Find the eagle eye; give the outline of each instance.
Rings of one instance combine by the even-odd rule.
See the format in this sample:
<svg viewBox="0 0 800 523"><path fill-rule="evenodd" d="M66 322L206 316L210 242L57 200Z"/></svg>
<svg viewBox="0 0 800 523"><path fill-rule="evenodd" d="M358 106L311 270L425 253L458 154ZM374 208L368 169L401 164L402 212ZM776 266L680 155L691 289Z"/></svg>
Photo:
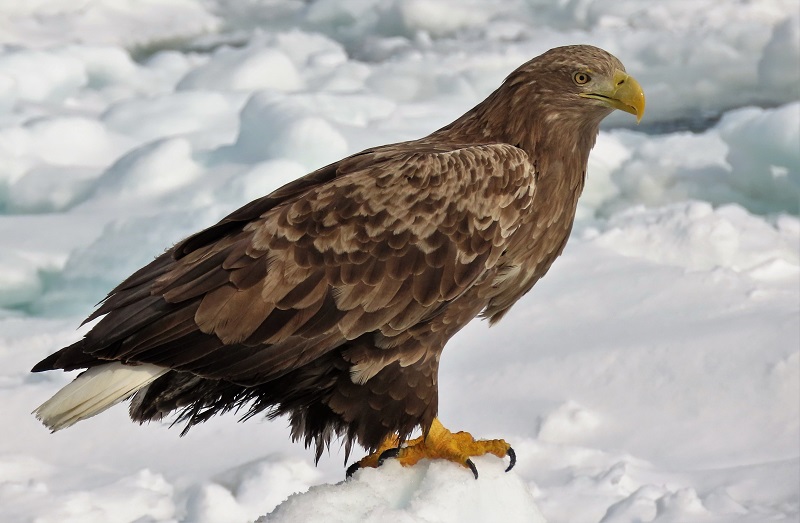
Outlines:
<svg viewBox="0 0 800 523"><path fill-rule="evenodd" d="M573 78L574 82L579 85L583 85L589 82L591 78L587 73L583 72L578 72L574 73Z"/></svg>

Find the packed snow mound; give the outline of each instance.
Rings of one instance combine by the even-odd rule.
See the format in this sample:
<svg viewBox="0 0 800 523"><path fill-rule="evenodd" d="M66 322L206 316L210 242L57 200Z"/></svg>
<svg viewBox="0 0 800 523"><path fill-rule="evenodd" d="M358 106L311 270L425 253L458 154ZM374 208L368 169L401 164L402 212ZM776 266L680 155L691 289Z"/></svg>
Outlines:
<svg viewBox="0 0 800 523"><path fill-rule="evenodd" d="M299 521L324 521L328 523L383 523L389 521L399 523L482 523L501 520L506 523L544 523L545 519L537 507L531 491L524 481L514 472L505 473L505 464L492 456L473 459L481 476L476 480L469 470L456 464L442 461L424 461L407 468L394 461L388 461L378 469L364 469L357 471L351 479L335 484L316 486L301 494L294 494L268 514L258 519L256 523L291 523Z"/></svg>
<svg viewBox="0 0 800 523"><path fill-rule="evenodd" d="M319 471L309 461L288 458L279 453L238 466L217 475L212 480L197 486L188 494L183 520L195 523L237 523L250 522L260 514L270 511L293 494L306 491L312 485L319 484L321 480Z"/></svg>

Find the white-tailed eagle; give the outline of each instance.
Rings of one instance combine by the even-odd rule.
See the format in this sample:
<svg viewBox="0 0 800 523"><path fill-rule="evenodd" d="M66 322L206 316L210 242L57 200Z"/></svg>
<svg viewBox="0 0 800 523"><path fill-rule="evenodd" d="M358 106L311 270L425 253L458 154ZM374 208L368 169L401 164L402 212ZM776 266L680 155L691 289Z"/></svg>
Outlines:
<svg viewBox="0 0 800 523"><path fill-rule="evenodd" d="M87 369L34 412L54 432L131 397L130 414L134 421L158 420L174 411L187 428L216 414L245 407L247 418L264 411L269 417L288 415L293 439L315 446L317 459L333 437L343 437L348 455L354 441L374 452L355 466L377 465L380 457L395 456L407 465L427 456L448 458L476 470L469 457L488 452L515 457L503 440L475 441L466 433L451 434L436 420L438 399L437 378L440 355L448 340L478 314L496 323L547 271L566 245L586 176L587 162L602 120L616 108L641 118L645 104L642 89L615 57L596 47L581 45L552 49L517 68L488 98L454 122L421 139L368 149L319 169L231 213L220 222L185 239L122 282L86 321L101 318L84 338L39 362L32 371ZM424 437L405 442L415 427L421 427Z"/></svg>

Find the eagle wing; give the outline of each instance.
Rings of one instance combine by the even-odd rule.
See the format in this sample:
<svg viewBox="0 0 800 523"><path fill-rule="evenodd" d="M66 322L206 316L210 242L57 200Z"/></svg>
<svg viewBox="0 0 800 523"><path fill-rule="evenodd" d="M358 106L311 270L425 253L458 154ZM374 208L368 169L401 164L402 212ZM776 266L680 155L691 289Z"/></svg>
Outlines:
<svg viewBox="0 0 800 523"><path fill-rule="evenodd" d="M247 387L274 379L364 335L372 335L377 349L396 347L410 329L432 319L497 266L508 240L533 200L532 167L525 152L507 144L493 144L427 149L400 144L358 154L324 168L240 209L215 226L185 240L119 285L90 319L105 314L83 341L80 352L94 360L117 360L129 363L151 363L213 379L224 379ZM366 380L376 371L367 370L355 379Z"/></svg>

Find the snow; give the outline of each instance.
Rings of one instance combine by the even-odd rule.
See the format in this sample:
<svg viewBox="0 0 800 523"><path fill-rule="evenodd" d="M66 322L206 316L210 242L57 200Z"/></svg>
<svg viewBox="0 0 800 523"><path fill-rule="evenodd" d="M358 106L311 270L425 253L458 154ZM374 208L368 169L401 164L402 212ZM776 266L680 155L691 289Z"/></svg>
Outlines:
<svg viewBox="0 0 800 523"><path fill-rule="evenodd" d="M545 521L535 503L533 494L519 476L504 473L505 466L495 458L482 457L475 460L476 466L480 467L481 478L478 482L461 466L453 463L425 461L412 468L405 468L395 462L389 462L382 470L366 469L357 471L351 480L333 485L316 486L301 494L294 494L269 514L259 519L255 523L273 523L318 520L334 523L405 522L480 523L493 520L511 523L537 523Z"/></svg>
<svg viewBox="0 0 800 523"><path fill-rule="evenodd" d="M0 6L0 364L0 397L4 418L0 449L0 520L49 522L397 521L702 522L739 523L800 520L800 42L798 0L735 2L664 0L577 1L245 0L93 1L36 0ZM590 159L589 174L572 239L550 272L496 328L474 321L450 342L440 365L440 415L447 426L487 438L505 437L517 451L518 464L509 474L495 457L476 458L480 479L457 465L427 461L407 470L392 462L344 481L344 452L335 445L314 468L312 452L291 441L285 420L237 422L233 414L214 419L181 438L165 424L133 425L123 405L52 435L29 413L75 375L27 372L38 360L86 333L76 327L115 284L172 244L242 205L319 166L369 146L419 137L447 123L481 100L515 67L551 47L573 43L594 43L616 54L644 87L649 105L641 126L621 112L608 118Z"/></svg>
<svg viewBox="0 0 800 523"><path fill-rule="evenodd" d="M273 89L285 91L294 91L302 88L302 82L296 69L287 56L278 50L255 46L251 48L235 49L223 47L214 52L207 63L195 68L182 78L176 87L179 90L235 90L250 91L258 89Z"/></svg>
<svg viewBox="0 0 800 523"><path fill-rule="evenodd" d="M234 156L250 162L281 158L290 159L302 164L309 171L337 160L348 153L348 145L346 139L327 119L306 108L302 102L294 98L278 98L271 92L260 92L253 95L242 110L240 116L240 131L234 146Z"/></svg>

